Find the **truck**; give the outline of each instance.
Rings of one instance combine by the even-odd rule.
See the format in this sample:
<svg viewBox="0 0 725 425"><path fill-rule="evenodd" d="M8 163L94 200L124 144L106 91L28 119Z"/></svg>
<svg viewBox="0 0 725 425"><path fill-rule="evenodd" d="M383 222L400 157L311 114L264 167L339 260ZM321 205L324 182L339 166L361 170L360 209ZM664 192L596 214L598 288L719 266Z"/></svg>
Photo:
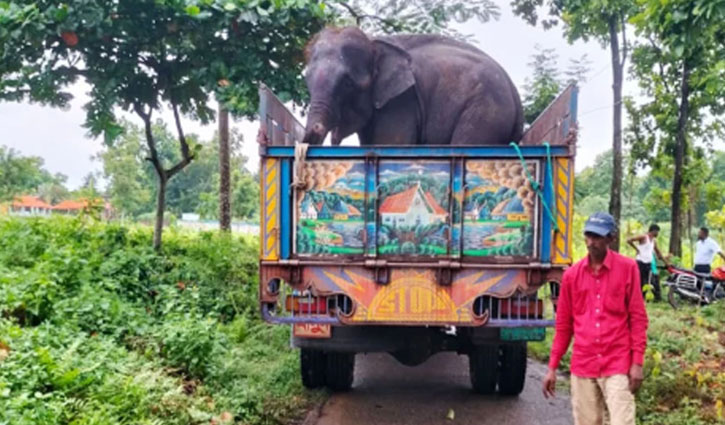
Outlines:
<svg viewBox="0 0 725 425"><path fill-rule="evenodd" d="M544 340L546 327L552 327L562 273L572 263L572 229L578 88L572 85L565 89L527 129L520 142L502 146L485 145L461 146L308 146L301 144L304 128L267 86L260 86L260 177L261 193L259 295L261 315L268 323L291 326L291 346L299 348L301 380L307 388L327 387L334 391L345 391L352 387L356 353L388 352L404 365L417 366L437 352L452 351L468 356L472 390L482 394L518 395L523 389L526 375L527 342Z"/></svg>

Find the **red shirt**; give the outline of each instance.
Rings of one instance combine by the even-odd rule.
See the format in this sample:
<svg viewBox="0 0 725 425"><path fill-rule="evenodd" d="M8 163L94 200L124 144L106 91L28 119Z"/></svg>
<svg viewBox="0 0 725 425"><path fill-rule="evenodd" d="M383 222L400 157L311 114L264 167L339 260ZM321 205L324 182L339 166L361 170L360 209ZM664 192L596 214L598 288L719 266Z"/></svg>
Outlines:
<svg viewBox="0 0 725 425"><path fill-rule="evenodd" d="M608 251L602 266L595 275L590 267L588 256L575 264L564 273L557 308L555 335L552 346L549 367L556 369L567 350L573 335L574 344L571 362L571 373L579 377L596 378L628 373L632 363L642 365L644 358L648 320L639 280L639 272L636 262L613 251Z"/></svg>

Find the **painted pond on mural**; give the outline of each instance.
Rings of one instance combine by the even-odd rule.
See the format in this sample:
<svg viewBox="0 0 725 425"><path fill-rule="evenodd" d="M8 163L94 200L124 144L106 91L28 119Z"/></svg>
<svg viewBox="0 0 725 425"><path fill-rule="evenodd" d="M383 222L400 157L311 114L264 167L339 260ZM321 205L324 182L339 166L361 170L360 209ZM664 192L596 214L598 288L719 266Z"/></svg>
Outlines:
<svg viewBox="0 0 725 425"><path fill-rule="evenodd" d="M297 215L296 252L301 255L310 254L363 254L364 221L362 213L364 209L364 187L365 179L363 161L321 161L306 161L303 171L305 190L297 193Z"/></svg>
<svg viewBox="0 0 725 425"><path fill-rule="evenodd" d="M378 218L379 225L377 243L379 254L398 255L447 255L450 175L450 161L407 161L380 161L378 173L378 191L379 195Z"/></svg>
<svg viewBox="0 0 725 425"><path fill-rule="evenodd" d="M535 194L528 177L537 178L537 171L535 163L527 163L526 170L518 160L470 160L466 162L465 181L467 190L464 200L463 254L470 256L532 256L534 239L532 221L534 216Z"/></svg>

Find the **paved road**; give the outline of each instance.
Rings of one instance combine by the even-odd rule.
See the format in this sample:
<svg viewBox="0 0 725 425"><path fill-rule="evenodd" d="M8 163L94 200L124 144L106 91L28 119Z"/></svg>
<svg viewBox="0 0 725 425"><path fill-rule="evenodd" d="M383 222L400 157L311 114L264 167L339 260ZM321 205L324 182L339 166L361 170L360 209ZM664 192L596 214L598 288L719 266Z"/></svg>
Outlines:
<svg viewBox="0 0 725 425"><path fill-rule="evenodd" d="M351 392L331 396L316 415L307 418L306 425L362 425L385 424L408 425L444 424L481 425L572 425L569 398L564 394L558 394L555 400L544 400L540 390L541 381L547 369L543 365L530 361L527 367L527 382L523 393L517 398L500 398L496 396L479 396L470 390L467 357L449 353L441 353L432 357L424 364L413 368L400 365L388 354L357 355L354 387ZM447 419L449 409L453 409L455 416L453 422Z"/></svg>

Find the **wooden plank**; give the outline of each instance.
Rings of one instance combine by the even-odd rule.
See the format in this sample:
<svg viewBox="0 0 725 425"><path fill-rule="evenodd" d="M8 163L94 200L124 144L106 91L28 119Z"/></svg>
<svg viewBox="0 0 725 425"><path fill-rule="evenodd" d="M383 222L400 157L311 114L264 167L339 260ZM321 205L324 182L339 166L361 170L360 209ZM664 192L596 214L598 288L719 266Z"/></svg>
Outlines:
<svg viewBox="0 0 725 425"><path fill-rule="evenodd" d="M260 120L266 122L267 140L267 144L275 146L292 146L297 142L301 142L304 136L304 128L294 116L269 88L264 85L260 85L259 93L260 99L260 111L259 109Z"/></svg>
<svg viewBox="0 0 725 425"><path fill-rule="evenodd" d="M569 130L576 120L576 110L571 110L576 107L572 100L578 90L575 85L570 85L545 109L526 131L519 144L522 145L538 145L544 142L547 142L552 145L562 145L567 143L566 139Z"/></svg>

